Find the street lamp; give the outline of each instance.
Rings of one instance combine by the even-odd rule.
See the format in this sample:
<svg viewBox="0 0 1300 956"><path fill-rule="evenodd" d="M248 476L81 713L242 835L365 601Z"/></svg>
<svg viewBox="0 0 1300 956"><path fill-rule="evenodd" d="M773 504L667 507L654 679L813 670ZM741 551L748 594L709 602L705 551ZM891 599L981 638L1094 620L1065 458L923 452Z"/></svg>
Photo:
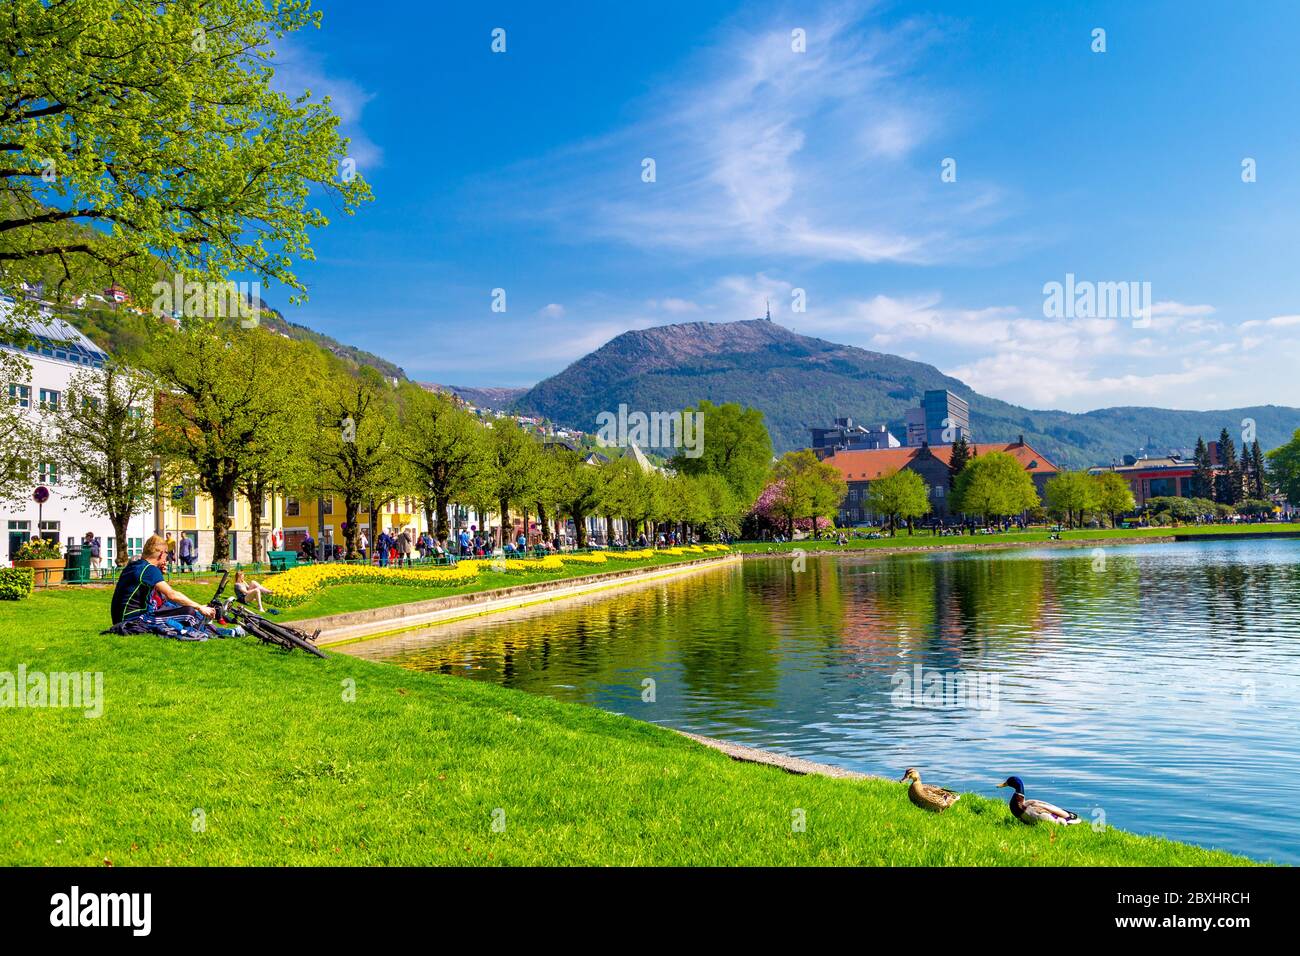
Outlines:
<svg viewBox="0 0 1300 956"><path fill-rule="evenodd" d="M162 505L160 493L160 482L162 470L161 458L156 456L152 460L152 469L154 478L155 492L154 521L154 535L162 536Z"/></svg>

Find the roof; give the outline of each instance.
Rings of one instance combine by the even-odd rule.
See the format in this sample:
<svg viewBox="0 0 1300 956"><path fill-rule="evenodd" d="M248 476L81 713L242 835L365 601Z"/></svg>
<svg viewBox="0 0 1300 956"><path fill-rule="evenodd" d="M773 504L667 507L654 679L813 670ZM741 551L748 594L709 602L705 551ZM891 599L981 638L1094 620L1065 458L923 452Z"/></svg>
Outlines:
<svg viewBox="0 0 1300 956"><path fill-rule="evenodd" d="M26 332L35 338L35 342L27 346L25 351L76 364L100 367L111 357L65 319L43 312L37 318L20 320ZM0 315L8 315L12 311L10 303L0 299Z"/></svg>
<svg viewBox="0 0 1300 956"><path fill-rule="evenodd" d="M1194 472L1197 464L1191 460L1180 459L1168 457L1160 458L1140 459L1132 465L1104 466L1098 466L1088 470L1093 474L1112 471L1127 474L1134 474L1149 471L1167 471ZM1217 471L1220 466L1213 466Z"/></svg>
<svg viewBox="0 0 1300 956"><path fill-rule="evenodd" d="M842 450L826 458L826 462L836 467L847 481L873 480L896 472L908 466L918 455L927 452L947 466L950 462L953 445L928 446L880 449ZM969 443L973 457L986 455L992 452L1005 452L1016 458L1026 470L1034 474L1052 474L1059 471L1054 464L1026 443Z"/></svg>

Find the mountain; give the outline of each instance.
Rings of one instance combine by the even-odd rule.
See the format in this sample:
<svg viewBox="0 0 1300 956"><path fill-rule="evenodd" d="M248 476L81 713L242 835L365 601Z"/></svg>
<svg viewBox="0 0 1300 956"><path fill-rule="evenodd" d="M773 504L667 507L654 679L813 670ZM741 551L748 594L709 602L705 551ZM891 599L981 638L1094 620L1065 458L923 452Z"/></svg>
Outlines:
<svg viewBox="0 0 1300 956"><path fill-rule="evenodd" d="M970 402L972 432L978 441L1015 441L1019 435L1060 466L1076 468L1105 463L1148 447L1157 452L1192 448L1198 435L1211 440L1225 427L1238 438L1245 418L1254 419L1260 444L1266 449L1285 443L1300 424L1300 409L1270 405L1205 412L1139 407L1108 408L1085 413L1027 409L979 394L963 383L924 363L801 335L773 322L759 319L725 323L686 323L626 332L526 392L514 402L515 411L543 416L570 427L594 432L597 414L627 404L632 411L671 411L705 398L715 403L736 402L763 411L777 453L809 444L808 425L828 425L835 417L847 415L862 423L886 422L896 435L905 435L904 416L926 389L946 388Z"/></svg>
<svg viewBox="0 0 1300 956"><path fill-rule="evenodd" d="M424 389L452 394L477 407L503 411L509 409L528 389L520 387L477 387L453 386L421 382L420 384Z"/></svg>
<svg viewBox="0 0 1300 956"><path fill-rule="evenodd" d="M56 311L97 345L112 355L126 355L147 342L150 329L159 321L151 315L124 308L116 308L106 303L98 304L91 302L83 308L68 308ZM259 324L292 339L310 342L327 351L354 364L373 367L387 378L405 380L407 376L401 367L371 352L342 343L330 336L307 327L284 319L280 312L259 298Z"/></svg>

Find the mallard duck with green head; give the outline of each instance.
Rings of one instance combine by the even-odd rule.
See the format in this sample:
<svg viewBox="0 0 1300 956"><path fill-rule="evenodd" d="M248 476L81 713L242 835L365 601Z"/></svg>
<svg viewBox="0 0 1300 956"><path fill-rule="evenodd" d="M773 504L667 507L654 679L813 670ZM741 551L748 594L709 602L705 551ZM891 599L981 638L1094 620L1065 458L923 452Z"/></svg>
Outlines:
<svg viewBox="0 0 1300 956"><path fill-rule="evenodd" d="M1010 776L998 788L1013 788L1014 792L1010 800L1009 806L1012 814L1016 819L1027 825L1034 825L1040 822L1045 822L1058 825L1074 825L1083 822L1077 814L1041 800L1025 798L1023 781L1017 776Z"/></svg>
<svg viewBox="0 0 1300 956"><path fill-rule="evenodd" d="M941 812L951 806L960 799L960 795L952 791L923 783L919 773L915 768L908 768L900 782L912 781L908 791L908 797L912 804L923 809L935 812Z"/></svg>

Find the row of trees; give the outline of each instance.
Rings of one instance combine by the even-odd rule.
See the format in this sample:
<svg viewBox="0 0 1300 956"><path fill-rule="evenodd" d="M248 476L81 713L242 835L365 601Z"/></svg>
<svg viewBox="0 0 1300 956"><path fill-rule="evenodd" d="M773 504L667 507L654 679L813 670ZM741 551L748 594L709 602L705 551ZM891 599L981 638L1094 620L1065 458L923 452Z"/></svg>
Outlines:
<svg viewBox="0 0 1300 956"><path fill-rule="evenodd" d="M601 465L587 465L584 453L556 443L547 444L506 417L483 422L447 395L386 379L371 368L354 366L306 344L260 328L242 329L232 322L185 320L178 330L161 324L148 344L125 365L77 373L58 411L45 419L31 415L15 470L29 476L36 460L59 460L71 493L110 518L120 539L128 523L151 500L153 456L163 459L167 483L181 482L212 499L216 561L228 557L229 505L239 496L252 503L254 548L261 548L263 498L276 491L307 497L330 497L342 502L346 551L355 554L361 513L378 514L389 501L416 498L433 533L444 541L450 534L448 512L458 504L495 517L507 534L514 515L536 516L546 540L560 519L572 519L579 545L586 545L587 518L603 518L610 538L619 519L632 535L668 524L707 536L734 535L767 476L772 447L758 411L700 402L704 425L703 455L672 459L672 474L643 469L632 456L618 456Z"/></svg>
<svg viewBox="0 0 1300 956"><path fill-rule="evenodd" d="M1194 453L1195 471L1193 479L1193 496L1228 505L1234 505L1247 499L1260 500L1267 498L1269 491L1265 456L1257 439L1253 440L1248 452L1244 446L1240 458L1228 429L1224 427L1218 439L1219 458L1218 467L1212 462L1207 444L1199 435Z"/></svg>
<svg viewBox="0 0 1300 956"><path fill-rule="evenodd" d="M1116 472L1103 472L1094 476L1085 471L1061 472L1048 479L1044 489L1045 504L1048 512L1064 520L1068 528L1082 526L1085 515L1089 512L1108 516L1112 527L1116 526L1118 516L1133 511L1135 500L1127 481Z"/></svg>

